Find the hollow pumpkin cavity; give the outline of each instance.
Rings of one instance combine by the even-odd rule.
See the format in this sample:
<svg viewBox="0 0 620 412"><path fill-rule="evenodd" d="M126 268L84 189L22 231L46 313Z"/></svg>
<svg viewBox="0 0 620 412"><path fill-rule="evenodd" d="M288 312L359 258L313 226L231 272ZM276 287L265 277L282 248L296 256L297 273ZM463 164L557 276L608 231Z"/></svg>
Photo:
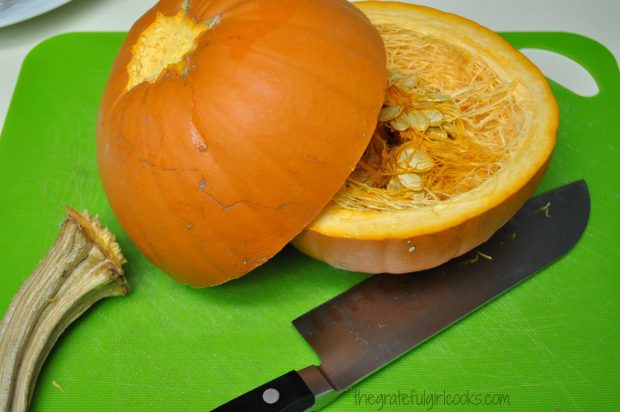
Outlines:
<svg viewBox="0 0 620 412"><path fill-rule="evenodd" d="M132 58L127 66L128 74L128 82L126 88L128 90L143 82L155 82L166 69L174 69L178 73L184 73L188 67L187 57L197 46L196 39L207 30L219 23L219 18L215 17L204 22L196 22L187 12L188 2L183 2L179 10L175 15L167 16L158 11L154 21L140 35L137 42L131 48Z"/></svg>
<svg viewBox="0 0 620 412"><path fill-rule="evenodd" d="M438 204L468 192L484 183L505 166L519 149L522 134L528 130L529 115L525 108L530 97L526 87L517 81L505 80L478 56L470 51L440 39L391 24L376 24L386 46L388 70L390 74L386 96L376 129L367 150L355 169L339 192L332 200L332 206L345 209L378 211L405 209Z"/></svg>

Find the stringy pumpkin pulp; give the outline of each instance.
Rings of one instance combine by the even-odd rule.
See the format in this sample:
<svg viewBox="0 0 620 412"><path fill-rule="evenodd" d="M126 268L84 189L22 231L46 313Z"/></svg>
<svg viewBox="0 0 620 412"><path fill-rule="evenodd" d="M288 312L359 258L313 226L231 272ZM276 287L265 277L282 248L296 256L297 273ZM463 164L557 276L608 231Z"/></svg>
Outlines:
<svg viewBox="0 0 620 412"><path fill-rule="evenodd" d="M357 2L356 4L379 30L386 48L389 77L387 94L374 135L361 160L326 209L292 242L298 249L337 268L372 273L405 273L434 267L479 246L512 217L539 184L549 163L555 142L558 122L557 104L542 73L525 57L495 33L467 19L426 7L394 2Z"/></svg>
<svg viewBox="0 0 620 412"><path fill-rule="evenodd" d="M502 168L518 148L521 134L528 130L529 115L523 108L523 98L518 102L514 91L520 88L522 94L527 94L527 88L518 82L503 79L478 56L442 40L393 25L376 25L386 45L388 69L391 73L385 102L372 140L360 162L332 203L338 207L362 210L388 210L433 205L476 188Z"/></svg>

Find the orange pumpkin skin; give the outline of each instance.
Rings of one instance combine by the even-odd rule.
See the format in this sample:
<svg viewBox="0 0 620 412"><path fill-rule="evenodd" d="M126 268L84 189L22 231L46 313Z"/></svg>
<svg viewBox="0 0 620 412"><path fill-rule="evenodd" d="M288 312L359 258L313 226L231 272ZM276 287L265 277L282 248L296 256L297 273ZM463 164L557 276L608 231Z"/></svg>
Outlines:
<svg viewBox="0 0 620 412"><path fill-rule="evenodd" d="M159 14L170 17L178 12L181 1L161 1L135 23L117 55L101 102L97 131L97 157L103 187L114 213L133 242L158 267L181 282L199 287L218 284L245 274L270 258L317 216L354 167L369 141L384 97L387 76L383 40L361 12L344 0L309 0L191 1L187 13L195 22L218 18L217 24L197 36L194 50L183 57L187 67L167 66L156 80L143 82L127 89L132 47Z"/></svg>
<svg viewBox="0 0 620 412"><path fill-rule="evenodd" d="M427 7L395 2L355 2L374 24L388 24L392 27L403 27L480 53L491 66L510 78L514 78L526 85L533 97L528 105L532 120L517 154L498 172L477 188L439 205L401 210L375 211L345 210L331 204L291 242L304 253L342 269L370 273L407 273L434 267L473 249L485 241L512 217L535 190L549 165L555 143L559 118L557 103L543 75L533 64L498 35L472 21Z"/></svg>
<svg viewBox="0 0 620 412"><path fill-rule="evenodd" d="M498 205L478 215L463 219L460 224L436 231L408 236L404 238L386 237L382 239L354 238L327 235L311 229L307 229L294 239L292 244L301 251L336 268L375 274L380 273L400 274L424 270L441 265L451 259L463 255L486 241L518 211L540 183L549 162L547 162L532 179Z"/></svg>

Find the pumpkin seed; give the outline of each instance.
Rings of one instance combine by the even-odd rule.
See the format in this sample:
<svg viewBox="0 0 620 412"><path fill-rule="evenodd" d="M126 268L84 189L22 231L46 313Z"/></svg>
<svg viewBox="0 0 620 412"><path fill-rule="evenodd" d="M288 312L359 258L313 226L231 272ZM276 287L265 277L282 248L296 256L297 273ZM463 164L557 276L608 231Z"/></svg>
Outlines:
<svg viewBox="0 0 620 412"><path fill-rule="evenodd" d="M415 173L406 173L398 175L398 179L401 185L406 188L417 192L422 191L424 187L422 178L419 174Z"/></svg>
<svg viewBox="0 0 620 412"><path fill-rule="evenodd" d="M409 121L405 118L406 117L402 115L390 121L390 125L394 130L399 131L406 131L410 126Z"/></svg>
<svg viewBox="0 0 620 412"><path fill-rule="evenodd" d="M427 132L426 136L427 136L431 139L436 140L440 140L447 139L448 137L448 133L442 128L436 127L432 127L427 130Z"/></svg>
<svg viewBox="0 0 620 412"><path fill-rule="evenodd" d="M414 76L410 76L401 79L397 82L397 86L404 90L406 92L410 94L411 94L416 90L417 82L417 78Z"/></svg>
<svg viewBox="0 0 620 412"><path fill-rule="evenodd" d="M386 122L394 119L400 116L403 111L403 106L397 105L396 106L392 106L384 107L380 112L379 117L379 121Z"/></svg>
<svg viewBox="0 0 620 412"><path fill-rule="evenodd" d="M400 72L391 72L389 78L389 85L396 85L397 87L410 94L414 91L417 85L418 80L416 76L412 75L407 76Z"/></svg>
<svg viewBox="0 0 620 412"><path fill-rule="evenodd" d="M405 77L403 73L397 72L391 72L389 76L389 83L391 84L395 84L397 83Z"/></svg>
<svg viewBox="0 0 620 412"><path fill-rule="evenodd" d="M434 165L433 161L430 156L425 153L412 148L407 148L398 155L397 163L401 168L405 169L412 170L417 173L425 173L431 170Z"/></svg>
<svg viewBox="0 0 620 412"><path fill-rule="evenodd" d="M435 109L429 109L431 110L427 110L423 111L423 113L428 120L429 120L430 126L437 126L441 124L443 120L443 116L441 112Z"/></svg>
<svg viewBox="0 0 620 412"><path fill-rule="evenodd" d="M405 114L406 118L405 122L408 123L409 127L417 131L423 132L427 130L430 125L430 122L427 116L426 116L421 112L416 111L412 111Z"/></svg>

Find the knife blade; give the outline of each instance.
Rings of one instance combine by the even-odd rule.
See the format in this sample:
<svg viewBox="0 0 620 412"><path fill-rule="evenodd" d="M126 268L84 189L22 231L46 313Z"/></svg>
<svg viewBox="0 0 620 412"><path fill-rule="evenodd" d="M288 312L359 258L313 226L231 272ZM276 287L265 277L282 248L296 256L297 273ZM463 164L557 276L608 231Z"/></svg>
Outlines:
<svg viewBox="0 0 620 412"><path fill-rule="evenodd" d="M454 259L439 267L406 275L374 275L294 320L293 324L321 359L320 365L289 372L215 409L219 412L252 411L302 411L321 408L337 397L340 393L518 284L566 253L576 244L587 226L590 209L589 192L585 181L580 180L528 200L516 215L473 253Z"/></svg>

